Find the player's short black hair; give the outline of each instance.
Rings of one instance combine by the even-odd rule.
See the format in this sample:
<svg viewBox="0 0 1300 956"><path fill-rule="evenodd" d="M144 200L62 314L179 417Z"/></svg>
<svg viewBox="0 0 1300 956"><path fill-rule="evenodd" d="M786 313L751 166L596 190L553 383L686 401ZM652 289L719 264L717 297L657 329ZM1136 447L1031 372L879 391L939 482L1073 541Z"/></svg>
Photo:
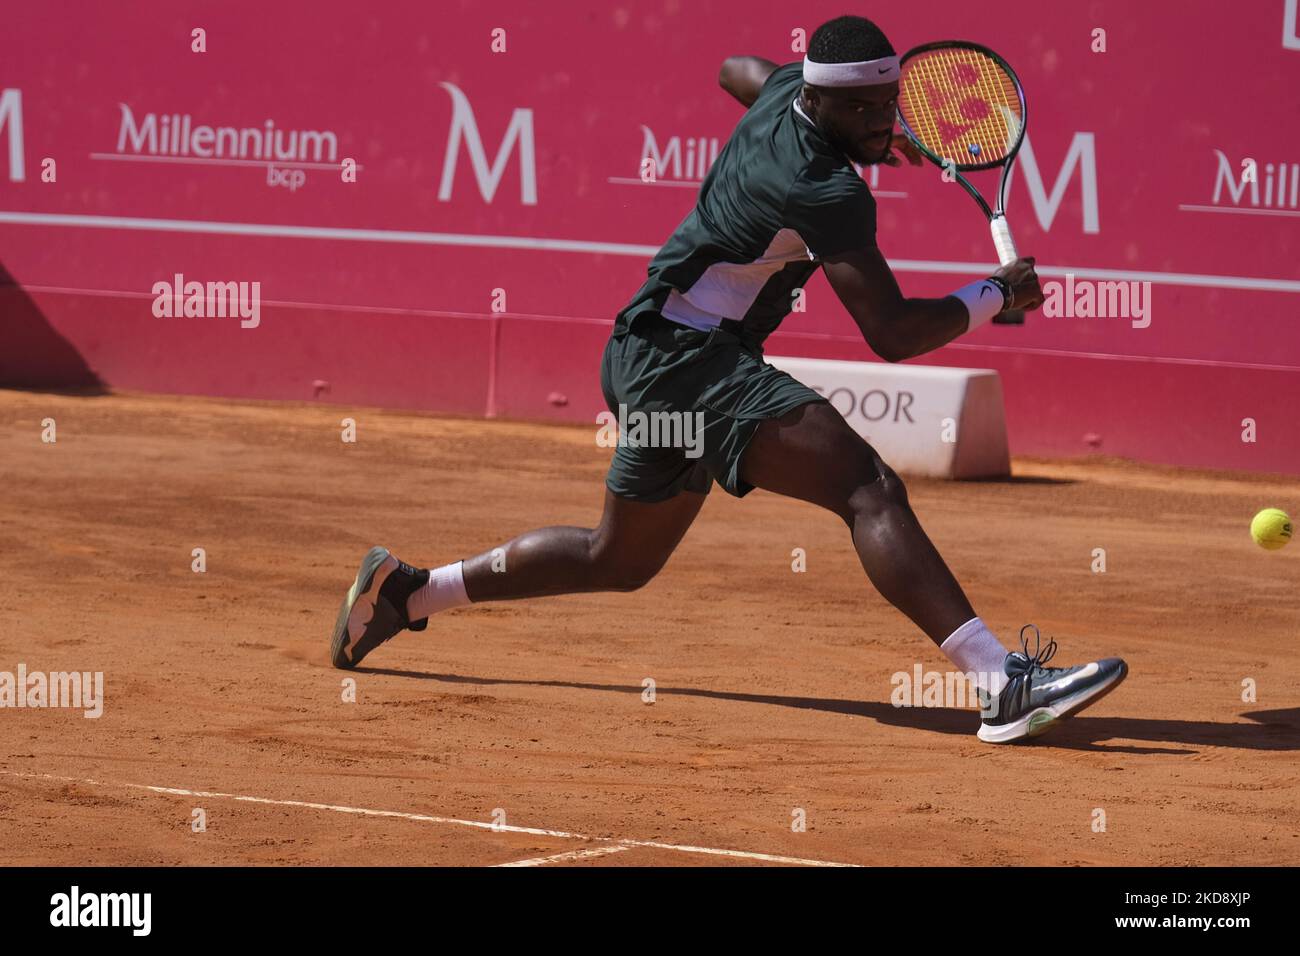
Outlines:
<svg viewBox="0 0 1300 956"><path fill-rule="evenodd" d="M807 53L810 60L817 63L849 63L866 61L896 55L895 50L878 26L869 20L860 16L845 15L826 22L816 29L810 41Z"/></svg>

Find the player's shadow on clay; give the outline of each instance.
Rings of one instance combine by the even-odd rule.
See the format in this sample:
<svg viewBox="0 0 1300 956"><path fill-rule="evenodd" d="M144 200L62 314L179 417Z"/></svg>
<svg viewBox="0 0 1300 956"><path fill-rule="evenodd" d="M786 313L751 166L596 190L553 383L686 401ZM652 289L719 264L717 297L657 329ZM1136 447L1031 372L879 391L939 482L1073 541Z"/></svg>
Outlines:
<svg viewBox="0 0 1300 956"><path fill-rule="evenodd" d="M1198 752L1177 747L1102 743L1115 740L1276 751L1300 750L1300 708L1241 713L1251 724L1133 717L1090 717L1085 715L1069 718L1043 737L1027 741L1027 745L1115 753L1189 755ZM869 718L888 725L908 727L934 733L973 736L978 727L978 714L975 710L929 707L897 708L886 702L765 695L689 688L657 686L657 697L688 696L829 712ZM382 668L359 668L357 672L458 684L549 687L642 695L644 687L552 680L497 679Z"/></svg>

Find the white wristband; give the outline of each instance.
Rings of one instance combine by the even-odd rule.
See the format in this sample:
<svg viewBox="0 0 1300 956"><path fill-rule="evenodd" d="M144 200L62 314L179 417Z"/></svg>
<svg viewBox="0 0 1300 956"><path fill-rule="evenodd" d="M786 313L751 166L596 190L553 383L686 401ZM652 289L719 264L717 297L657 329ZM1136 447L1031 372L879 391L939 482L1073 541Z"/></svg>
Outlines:
<svg viewBox="0 0 1300 956"><path fill-rule="evenodd" d="M1002 289L990 280L983 279L964 286L950 294L963 302L970 318L967 332L972 331L993 318L1004 310L1005 301Z"/></svg>

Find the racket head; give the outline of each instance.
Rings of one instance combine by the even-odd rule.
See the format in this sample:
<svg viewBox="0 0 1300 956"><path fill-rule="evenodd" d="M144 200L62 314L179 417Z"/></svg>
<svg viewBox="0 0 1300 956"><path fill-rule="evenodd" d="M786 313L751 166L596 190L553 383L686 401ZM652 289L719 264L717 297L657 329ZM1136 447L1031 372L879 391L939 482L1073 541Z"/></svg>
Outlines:
<svg viewBox="0 0 1300 956"><path fill-rule="evenodd" d="M1015 156L1023 140L1027 113L1024 94L1019 79L1008 63L991 49L968 41L950 40L922 44L902 56L897 118L904 132L934 163L943 166L945 159L951 159L957 171L979 171L1002 166Z"/></svg>

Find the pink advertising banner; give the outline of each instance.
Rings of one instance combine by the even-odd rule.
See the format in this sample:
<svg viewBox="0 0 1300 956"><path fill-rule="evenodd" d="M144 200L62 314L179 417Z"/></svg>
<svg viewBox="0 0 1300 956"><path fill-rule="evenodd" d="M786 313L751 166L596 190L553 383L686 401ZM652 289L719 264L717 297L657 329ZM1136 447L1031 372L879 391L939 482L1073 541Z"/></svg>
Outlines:
<svg viewBox="0 0 1300 956"><path fill-rule="evenodd" d="M802 57L802 40L842 5L663 1L630 3L426 2L209 3L144 0L127 5L46 0L8 5L0 53L0 386L88 385L257 398L330 400L472 414L591 422L601 407L597 362L612 320L644 280L647 261L692 207L699 182L744 111L716 83L724 57L752 53L784 64ZM919 361L1001 371L1013 454L1116 454L1179 464L1300 473L1300 312L1300 31L1295 0L1247 0L1227 10L1217 0L931 2L866 8L900 50L932 39L965 38L993 46L1018 70L1028 98L1028 133L1009 188L1008 214L1022 254L1033 255L1059 306L1019 327L988 326ZM995 266L987 225L970 199L931 167L865 171L879 204L878 240L908 295L940 295ZM821 275L767 347L771 354L873 359ZM160 314L158 283L239 283L260 308L219 318ZM1120 316L1081 295L1100 282L1131 298ZM996 187L996 173L972 174L987 195Z"/></svg>

